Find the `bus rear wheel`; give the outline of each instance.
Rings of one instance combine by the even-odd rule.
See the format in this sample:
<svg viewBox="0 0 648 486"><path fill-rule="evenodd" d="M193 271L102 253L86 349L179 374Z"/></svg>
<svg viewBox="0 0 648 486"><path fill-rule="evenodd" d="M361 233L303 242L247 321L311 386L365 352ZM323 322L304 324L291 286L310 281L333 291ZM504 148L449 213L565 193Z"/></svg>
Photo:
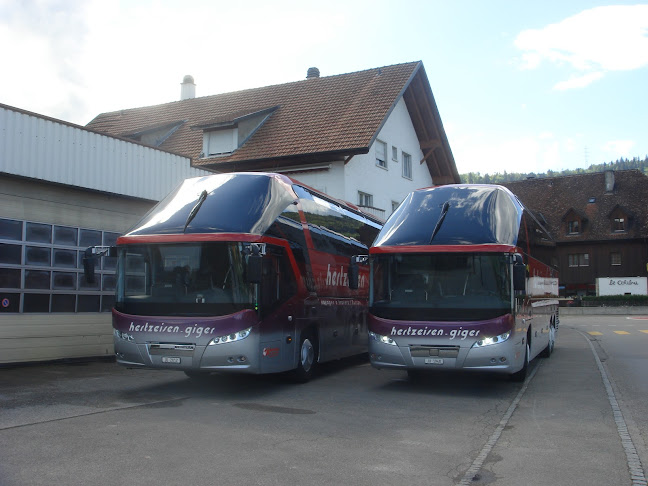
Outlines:
<svg viewBox="0 0 648 486"><path fill-rule="evenodd" d="M550 326L549 333L549 340L547 345L545 349L541 352L540 356L543 358L549 358L551 355L553 351L555 344L555 328L553 324L553 322Z"/></svg>
<svg viewBox="0 0 648 486"><path fill-rule="evenodd" d="M303 333L300 339L299 354L297 367L292 374L295 381L299 383L304 383L308 381L312 378L317 359L316 341L311 333Z"/></svg>

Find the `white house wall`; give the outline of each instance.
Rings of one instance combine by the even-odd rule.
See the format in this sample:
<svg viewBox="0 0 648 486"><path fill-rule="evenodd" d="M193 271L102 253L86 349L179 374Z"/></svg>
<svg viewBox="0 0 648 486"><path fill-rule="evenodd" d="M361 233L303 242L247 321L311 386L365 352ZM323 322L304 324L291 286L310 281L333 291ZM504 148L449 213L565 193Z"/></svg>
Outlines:
<svg viewBox="0 0 648 486"><path fill-rule="evenodd" d="M387 143L387 169L377 166L375 155L375 143L371 146L368 154L356 155L346 166L345 176L346 186L343 198L357 204L358 200L358 191L373 195L373 206L385 211L385 219L392 213L392 201L400 203L410 192L416 189L434 185L426 163L420 164L423 156L415 130L405 103L401 97L376 139ZM411 155L412 159L412 180L402 177L403 163L403 151ZM398 161L392 161L392 146L396 146L398 150Z"/></svg>
<svg viewBox="0 0 648 486"><path fill-rule="evenodd" d="M351 200L345 199L345 167L343 161L330 162L332 163L323 164L322 168L314 170L295 172L282 172L286 175L304 184L327 194L334 198L346 200L355 204L358 202L355 199Z"/></svg>
<svg viewBox="0 0 648 486"><path fill-rule="evenodd" d="M183 179L209 174L211 172L191 167L188 158L100 134L78 127L0 106L0 171L9 174L154 201L162 199Z"/></svg>
<svg viewBox="0 0 648 486"><path fill-rule="evenodd" d="M358 191L373 195L373 206L382 211L372 211L375 215L387 218L392 214L392 201L399 203L413 190L434 185L426 163L420 163L423 156L415 130L405 103L401 97L379 134L378 140L387 143L387 170L376 165L375 142L367 154L354 156L346 165L341 161L324 164L321 169L301 172L284 172L285 174L335 198L358 204ZM403 163L403 151L412 156L412 180L402 177ZM398 161L392 161L392 146L398 147Z"/></svg>

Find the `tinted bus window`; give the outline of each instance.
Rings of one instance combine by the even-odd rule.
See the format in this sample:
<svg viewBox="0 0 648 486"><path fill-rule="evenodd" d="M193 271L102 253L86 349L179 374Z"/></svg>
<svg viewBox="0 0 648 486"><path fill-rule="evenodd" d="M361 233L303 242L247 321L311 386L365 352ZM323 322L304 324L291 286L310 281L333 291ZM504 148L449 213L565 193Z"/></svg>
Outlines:
<svg viewBox="0 0 648 486"><path fill-rule="evenodd" d="M300 197L300 201L307 221L315 249L329 253L347 256L365 252L373 241L379 230L379 226L361 215L352 212L331 202L312 194L299 186L295 186L295 190Z"/></svg>

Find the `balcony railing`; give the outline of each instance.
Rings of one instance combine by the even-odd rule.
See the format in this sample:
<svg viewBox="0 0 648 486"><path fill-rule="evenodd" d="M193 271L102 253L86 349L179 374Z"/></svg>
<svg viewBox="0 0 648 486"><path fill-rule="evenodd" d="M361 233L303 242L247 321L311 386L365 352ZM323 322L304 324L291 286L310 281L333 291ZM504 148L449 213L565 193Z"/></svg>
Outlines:
<svg viewBox="0 0 648 486"><path fill-rule="evenodd" d="M364 206L360 205L358 206L362 211L382 219L383 220L385 220L385 210L383 209L378 208L370 206Z"/></svg>

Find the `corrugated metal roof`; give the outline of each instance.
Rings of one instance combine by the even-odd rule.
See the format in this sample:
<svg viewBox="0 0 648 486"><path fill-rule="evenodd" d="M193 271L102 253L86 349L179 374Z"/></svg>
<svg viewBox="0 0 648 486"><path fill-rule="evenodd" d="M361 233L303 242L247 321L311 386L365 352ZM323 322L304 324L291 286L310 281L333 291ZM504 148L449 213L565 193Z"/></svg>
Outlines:
<svg viewBox="0 0 648 486"><path fill-rule="evenodd" d="M9 174L149 200L160 200L185 178L205 175L211 172L191 167L189 158L155 148L94 132L85 128L4 105L0 105L0 171Z"/></svg>

